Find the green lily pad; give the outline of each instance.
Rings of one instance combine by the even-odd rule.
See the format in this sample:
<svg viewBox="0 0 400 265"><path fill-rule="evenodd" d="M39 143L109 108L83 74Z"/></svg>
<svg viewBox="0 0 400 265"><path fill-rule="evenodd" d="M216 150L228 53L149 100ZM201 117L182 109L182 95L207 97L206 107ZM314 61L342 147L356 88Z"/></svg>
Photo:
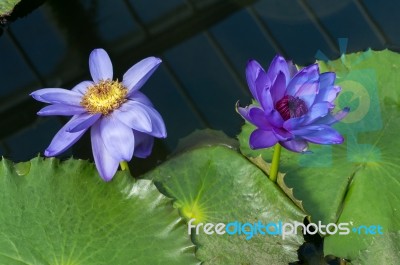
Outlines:
<svg viewBox="0 0 400 265"><path fill-rule="evenodd" d="M367 250L362 251L357 259L352 262L353 265L376 264L392 265L396 265L399 263L400 247L400 233L388 233L380 237L375 237L373 241ZM386 253L383 256L382 253Z"/></svg>
<svg viewBox="0 0 400 265"><path fill-rule="evenodd" d="M86 264L198 264L194 254L194 247L187 234L186 227L179 214L172 206L171 200L162 195L150 180L140 180L136 182L125 172L119 172L109 184L101 180L93 164L80 160L69 160L60 163L57 159L35 158L29 162L13 165L13 163L4 159L0 162L0 213L0 264L14 265L19 264L54 264L65 265Z"/></svg>
<svg viewBox="0 0 400 265"><path fill-rule="evenodd" d="M16 5L20 2L22 1L20 0L2 0L0 4L0 17L10 15Z"/></svg>
<svg viewBox="0 0 400 265"><path fill-rule="evenodd" d="M268 179L264 172L234 150L228 147L219 145L199 147L183 153L171 159L144 176L146 178L154 179L159 188L175 199L175 205L187 220L195 219L193 223L199 225L200 223L225 224L237 221L243 224L247 222L254 223L259 221L265 224L272 222L303 222L305 215L277 186ZM277 264L286 264L297 260L297 250L303 242L303 236L300 230L296 235L287 236L284 240L278 235L255 235L247 240L247 235L230 235L226 233L222 235L213 234L209 235L200 230L198 235L193 228L193 239L198 247L196 256L206 264Z"/></svg>
<svg viewBox="0 0 400 265"><path fill-rule="evenodd" d="M347 55L335 61L326 63L320 62L321 70L337 72L337 84L343 87L337 101L339 108L351 106L351 113L335 127L345 136L346 140L344 144L337 146L310 146L314 154L304 155L296 154L285 150L282 152L281 171L285 173L285 185L292 188L295 197L303 202L304 208L313 222L332 223L349 223L351 230L349 235L334 235L325 237L324 253L355 260L359 258L361 251L373 251L378 245L371 242L379 241L382 236L400 231L400 170L400 141L398 135L400 128L400 55L386 50L378 52L370 51ZM248 146L248 135L253 129L248 123L239 137L242 153L254 157L260 154L269 162L272 156L272 149L259 151L251 150ZM378 226L382 227L383 235L372 232L367 234L363 227ZM398 251L395 256L400 259ZM386 255L384 250L380 255Z"/></svg>

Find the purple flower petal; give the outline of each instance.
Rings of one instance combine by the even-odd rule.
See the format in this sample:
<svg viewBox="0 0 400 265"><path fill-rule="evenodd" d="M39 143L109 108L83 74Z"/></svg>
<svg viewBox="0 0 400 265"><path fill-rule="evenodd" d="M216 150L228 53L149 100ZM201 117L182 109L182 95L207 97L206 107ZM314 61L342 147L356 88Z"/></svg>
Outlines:
<svg viewBox="0 0 400 265"><path fill-rule="evenodd" d="M321 84L319 92L316 97L315 102L322 102L324 101L332 103L336 98L338 94L341 90L341 87L337 86L333 86L323 87Z"/></svg>
<svg viewBox="0 0 400 265"><path fill-rule="evenodd" d="M282 128L275 127L274 129L273 127L273 133L274 131L275 135L279 141L285 141L293 139L293 134Z"/></svg>
<svg viewBox="0 0 400 265"><path fill-rule="evenodd" d="M82 99L82 97L78 92L60 88L45 88L32 92L30 95L35 99L42 102L46 103L59 104L63 104L77 106L81 106L80 103Z"/></svg>
<svg viewBox="0 0 400 265"><path fill-rule="evenodd" d="M295 96L298 90L306 83L310 83L314 81L318 81L319 77L319 69L317 64L314 64L304 68L297 73L289 83L287 86L287 95Z"/></svg>
<svg viewBox="0 0 400 265"><path fill-rule="evenodd" d="M306 152L308 148L308 143L304 140L298 139L294 139L296 140L285 141L279 142L283 147L291 151L301 153Z"/></svg>
<svg viewBox="0 0 400 265"><path fill-rule="evenodd" d="M261 92L261 99L262 97L260 104L262 108L265 112L269 112L276 108L274 106L273 100L269 89L266 89Z"/></svg>
<svg viewBox="0 0 400 265"><path fill-rule="evenodd" d="M55 156L63 152L73 145L73 144L77 142L86 131L86 130L87 129L72 133L65 131L76 118L76 116L73 116L70 121L63 126L54 137L44 153L44 155L48 157L53 156Z"/></svg>
<svg viewBox="0 0 400 265"><path fill-rule="evenodd" d="M310 108L313 104L317 95L319 87L319 82L317 81L312 81L304 83L300 88L299 88L294 97L299 98L305 102L308 108Z"/></svg>
<svg viewBox="0 0 400 265"><path fill-rule="evenodd" d="M90 81L83 81L77 85L73 88L70 90L80 93L82 95L84 95L89 87L94 85L94 82Z"/></svg>
<svg viewBox="0 0 400 265"><path fill-rule="evenodd" d="M283 72L279 72L275 80L275 81L271 87L270 91L274 107L277 102L278 101L283 98L286 92L286 78Z"/></svg>
<svg viewBox="0 0 400 265"><path fill-rule="evenodd" d="M144 107L145 105L139 102L136 102L129 100L123 104L120 108L114 111L115 117L126 125L135 130L143 132L148 133L152 131L152 126L151 119L149 115Z"/></svg>
<svg viewBox="0 0 400 265"><path fill-rule="evenodd" d="M291 131L291 133L295 134L297 136L302 136L312 134L319 131L325 129L320 125L309 125L311 126L307 126L296 128L296 129Z"/></svg>
<svg viewBox="0 0 400 265"><path fill-rule="evenodd" d="M290 77L294 77L297 74L298 70L296 66L294 65L292 61L287 61L288 68L290 76ZM289 82L289 80L287 80L287 85Z"/></svg>
<svg viewBox="0 0 400 265"><path fill-rule="evenodd" d="M333 72L327 72L320 74L319 79L320 77L320 86L323 87L333 86L336 78L336 74Z"/></svg>
<svg viewBox="0 0 400 265"><path fill-rule="evenodd" d="M336 114L332 114L330 113L326 116L316 120L311 124L320 124L331 125L337 122L338 122L347 116L347 115L350 111L350 108L347 107L342 110L337 112Z"/></svg>
<svg viewBox="0 0 400 265"><path fill-rule="evenodd" d="M239 106L237 101L236 108L237 111L245 120L250 121L251 121L251 117L250 119L249 114L250 106L246 106L245 108Z"/></svg>
<svg viewBox="0 0 400 265"><path fill-rule="evenodd" d="M275 135L272 131L266 131L259 129L254 130L250 136L250 137L249 141L251 149L257 149L266 148L270 147L274 145L278 142L278 140Z"/></svg>
<svg viewBox="0 0 400 265"><path fill-rule="evenodd" d="M43 88L45 89L40 89L35 91L30 94L35 100L46 103L52 103L42 98L42 95L51 92L58 91L63 88Z"/></svg>
<svg viewBox="0 0 400 265"><path fill-rule="evenodd" d="M289 83L291 76L289 72L289 70L288 65L285 59L281 56L277 55L278 56L275 56L269 67L267 74L272 83L274 83L280 72L284 75L286 84Z"/></svg>
<svg viewBox="0 0 400 265"><path fill-rule="evenodd" d="M144 59L137 63L133 66L124 74L122 83L128 90L128 97L134 92L140 89L143 85L158 67L162 61L161 59L154 57L149 57Z"/></svg>
<svg viewBox="0 0 400 265"><path fill-rule="evenodd" d="M302 138L310 142L318 144L339 144L343 143L344 139L342 135L334 129L329 126L325 125L321 125L321 130L315 132L310 134L304 135L303 134Z"/></svg>
<svg viewBox="0 0 400 265"><path fill-rule="evenodd" d="M261 107L265 110L270 110L274 108L272 97L270 93L270 89L271 85L270 81L268 77L264 72L260 72L260 73L256 81L256 87L259 98L258 102L260 103Z"/></svg>
<svg viewBox="0 0 400 265"><path fill-rule="evenodd" d="M319 87L319 91L316 97L315 102L321 102L325 101L329 102L333 102L337 96L337 95L341 90L342 89L338 86L334 86L335 78L336 78L336 74L332 72L328 72L320 74L320 80L319 78L320 83Z"/></svg>
<svg viewBox="0 0 400 265"><path fill-rule="evenodd" d="M149 98L146 96L141 92L140 91L136 91L136 92L131 94L128 98L130 100L139 102L145 105L153 107L153 105Z"/></svg>
<svg viewBox="0 0 400 265"><path fill-rule="evenodd" d="M284 122L284 121L279 112L275 110L273 110L269 112L266 112L266 116L271 125L275 126L273 127L278 127L278 128L283 126Z"/></svg>
<svg viewBox="0 0 400 265"><path fill-rule="evenodd" d="M143 105L150 117L152 125L152 130L149 134L155 137L160 138L166 138L167 136L166 128L163 120L161 116L158 111L157 112L154 108L144 105Z"/></svg>
<svg viewBox="0 0 400 265"><path fill-rule="evenodd" d="M250 109L255 108L259 108L253 105L247 106L244 108L239 106L239 100L236 104L236 111L246 120L250 122L252 122L251 117L250 119L249 113Z"/></svg>
<svg viewBox="0 0 400 265"><path fill-rule="evenodd" d="M116 110L116 117L122 122L131 128L135 130L147 133L155 137L161 138L165 138L167 134L164 122L160 114L153 108L145 105L140 102L128 101L122 105L120 109Z"/></svg>
<svg viewBox="0 0 400 265"><path fill-rule="evenodd" d="M317 103L312 106L308 113L304 118L304 124L306 125L310 124L315 120L317 119L325 116L328 115L330 108L330 103L328 102L320 102L322 103Z"/></svg>
<svg viewBox="0 0 400 265"><path fill-rule="evenodd" d="M263 130L266 130L271 131L272 129L272 127L270 123L266 117L266 115L264 111L256 107L249 109L249 111L248 115L250 119L249 121L259 128Z"/></svg>
<svg viewBox="0 0 400 265"><path fill-rule="evenodd" d="M80 114L86 112L86 109L80 106L75 106L60 104L53 104L55 105L50 105L45 107L40 110L37 114L41 116L50 116L54 115L69 116Z"/></svg>
<svg viewBox="0 0 400 265"><path fill-rule="evenodd" d="M148 157L151 153L153 147L154 141L154 137L153 137L149 135L138 131L134 131L135 143L134 157L144 158Z"/></svg>
<svg viewBox="0 0 400 265"><path fill-rule="evenodd" d="M113 68L112 63L107 53L104 49L96 49L91 52L89 59L89 65L90 73L94 82L98 83L99 81L108 79L112 80L113 76Z"/></svg>
<svg viewBox="0 0 400 265"><path fill-rule="evenodd" d="M75 119L69 123L69 127L65 130L68 132L78 132L82 130L86 130L87 129L95 123L102 115L98 113L99 114L82 113L84 114L77 115L76 119Z"/></svg>
<svg viewBox="0 0 400 265"><path fill-rule="evenodd" d="M134 135L132 129L127 126L116 118L115 117L115 112L109 116L104 117L99 121L100 125L100 134L104 144L110 155L119 161L130 161L133 155L135 144L135 140Z"/></svg>
<svg viewBox="0 0 400 265"><path fill-rule="evenodd" d="M306 118L304 115L303 117L293 118L290 119L285 121L282 127L288 131L292 131L299 127L303 126L304 122Z"/></svg>
<svg viewBox="0 0 400 265"><path fill-rule="evenodd" d="M95 161L96 167L99 173L103 180L108 181L112 179L116 172L118 168L120 161L116 159L112 156L110 154L106 148L100 133L100 122L96 122L91 128L91 140L93 155Z"/></svg>
<svg viewBox="0 0 400 265"><path fill-rule="evenodd" d="M256 81L259 76L260 73L265 73L264 69L262 67L257 61L253 60L249 60L246 67L246 77L247 83L254 98L258 101L259 101L260 97L258 92L257 90Z"/></svg>

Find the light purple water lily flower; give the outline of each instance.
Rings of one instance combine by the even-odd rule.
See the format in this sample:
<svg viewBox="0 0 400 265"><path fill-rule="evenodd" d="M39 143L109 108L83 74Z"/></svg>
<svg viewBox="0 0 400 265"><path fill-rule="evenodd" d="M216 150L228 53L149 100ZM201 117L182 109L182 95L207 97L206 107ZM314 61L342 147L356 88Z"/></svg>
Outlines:
<svg viewBox="0 0 400 265"><path fill-rule="evenodd" d="M246 74L247 82L251 92L258 104L242 108L237 105L237 110L242 117L258 128L250 134L249 144L252 149L268 148L278 143L287 149L296 152L306 152L308 148L308 142L319 144L341 144L344 140L341 134L330 126L343 119L349 111L348 107L334 114L332 112L335 106L334 101L342 88L334 84L336 76L334 72L319 73L319 68L317 64L313 64L298 71L294 65L280 56L276 55L266 73L258 62L251 60L247 63Z"/></svg>
<svg viewBox="0 0 400 265"><path fill-rule="evenodd" d="M124 74L122 82L113 81L113 69L111 61L105 50L101 49L96 49L91 52L89 59L89 68L93 81L83 81L70 90L59 88L46 88L35 91L30 95L35 99L42 102L52 104L41 109L37 115L46 116L58 115L67 116L72 116L71 120L63 126L55 136L46 150L44 154L49 157L55 156L63 152L79 140L90 127L92 148L95 163L101 177L106 181L111 180L116 172L121 161L131 161L133 156L143 158L148 156L151 152L154 141L153 137L165 138L167 134L164 122L160 114L156 111L148 98L139 90L161 63L161 59L153 57L146 58L134 65Z"/></svg>

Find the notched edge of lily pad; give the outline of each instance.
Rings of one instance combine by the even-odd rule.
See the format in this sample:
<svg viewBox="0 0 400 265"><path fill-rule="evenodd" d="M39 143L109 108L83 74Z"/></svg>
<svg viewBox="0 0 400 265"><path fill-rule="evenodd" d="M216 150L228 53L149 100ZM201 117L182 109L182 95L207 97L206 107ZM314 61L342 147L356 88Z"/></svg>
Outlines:
<svg viewBox="0 0 400 265"><path fill-rule="evenodd" d="M28 174L29 174L31 166L31 162L29 161L25 162L21 162L17 163L14 164L14 169L16 173L20 176L24 176Z"/></svg>
<svg viewBox="0 0 400 265"><path fill-rule="evenodd" d="M299 200L295 197L293 192L293 188L289 188L286 184L284 180L286 174L284 173L278 172L277 183L278 185L281 189L294 203L297 206L304 212L306 213L306 212L303 206L303 201ZM260 155L256 157L248 157L249 160L255 165L262 170L265 174L269 176L271 164L267 162L263 159L261 155Z"/></svg>

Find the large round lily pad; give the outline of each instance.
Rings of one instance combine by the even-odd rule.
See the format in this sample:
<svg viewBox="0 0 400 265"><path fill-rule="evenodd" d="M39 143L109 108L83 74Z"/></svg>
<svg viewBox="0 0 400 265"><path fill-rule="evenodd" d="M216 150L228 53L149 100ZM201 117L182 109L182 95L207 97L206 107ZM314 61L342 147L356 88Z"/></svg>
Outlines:
<svg viewBox="0 0 400 265"><path fill-rule="evenodd" d="M159 192L151 181L147 180L134 181L127 173L121 172L109 183L102 182L94 166L86 161L72 159L61 163L55 159L36 158L28 162L16 165L4 159L0 162L0 264L14 265L27 264L75 265L82 264L88 265L131 264L199 264L194 255L194 248L177 210L173 209L171 201Z"/></svg>
<svg viewBox="0 0 400 265"><path fill-rule="evenodd" d="M175 199L175 205L187 220L196 219L193 224L220 223L226 224L237 221L243 224L247 222L254 224L259 221L263 224L285 222L303 222L305 215L277 186L268 179L264 172L236 151L228 147L211 145L187 151L171 159L147 174L145 177L154 179L167 194ZM222 235L213 234L209 235L201 230L197 236L193 228L193 240L198 246L197 257L206 264L247 264L258 265L272 264L277 265L297 261L297 250L304 240L301 231L297 234L288 236L283 240L280 235L262 235L258 234L246 239L247 235L230 235L226 233Z"/></svg>

